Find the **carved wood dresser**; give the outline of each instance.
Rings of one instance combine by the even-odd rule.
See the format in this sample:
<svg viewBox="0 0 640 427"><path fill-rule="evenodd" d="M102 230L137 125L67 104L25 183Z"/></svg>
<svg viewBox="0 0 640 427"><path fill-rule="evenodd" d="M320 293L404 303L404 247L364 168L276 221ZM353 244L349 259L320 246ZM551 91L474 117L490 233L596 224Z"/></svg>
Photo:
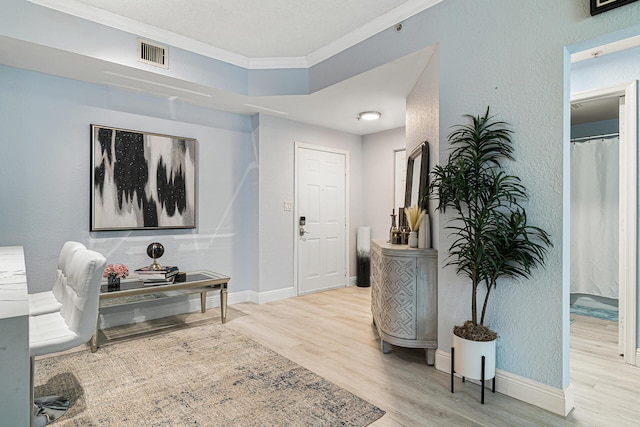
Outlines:
<svg viewBox="0 0 640 427"><path fill-rule="evenodd" d="M371 240L371 308L374 322L379 334L383 353L389 353L389 344L411 348L424 348L426 351L427 365L433 365L435 361L435 351L437 347L437 250L410 248L406 245L394 245L382 240Z"/></svg>

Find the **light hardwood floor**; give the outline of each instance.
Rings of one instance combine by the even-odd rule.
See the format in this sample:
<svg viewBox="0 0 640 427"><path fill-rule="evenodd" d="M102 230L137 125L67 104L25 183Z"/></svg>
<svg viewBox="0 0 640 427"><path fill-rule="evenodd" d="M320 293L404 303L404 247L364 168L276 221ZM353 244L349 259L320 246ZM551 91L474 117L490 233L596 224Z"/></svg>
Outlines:
<svg viewBox="0 0 640 427"><path fill-rule="evenodd" d="M456 393L450 393L450 376L426 365L424 350L392 347L392 353L384 355L380 350L377 334L372 324L370 309L370 288L349 287L260 305L244 303L229 306L226 326L239 331L260 343L387 411L373 426L619 426L640 426L640 369L626 365L616 353L617 327L615 323L577 316L571 326L571 374L574 387L576 408L568 417L564 418L498 393L486 393L484 406L480 404L480 390L478 385L456 381ZM219 309L210 309L205 314L195 313L176 317L180 322L197 324L201 322L219 321ZM107 331L106 345L145 327L139 324ZM153 327L163 323L170 325L173 321L158 320Z"/></svg>

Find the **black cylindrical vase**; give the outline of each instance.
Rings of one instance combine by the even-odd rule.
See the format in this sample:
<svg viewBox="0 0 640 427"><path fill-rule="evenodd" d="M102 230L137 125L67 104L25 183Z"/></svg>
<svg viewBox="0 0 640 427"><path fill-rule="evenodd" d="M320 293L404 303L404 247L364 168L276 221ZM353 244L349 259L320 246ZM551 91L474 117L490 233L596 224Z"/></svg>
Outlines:
<svg viewBox="0 0 640 427"><path fill-rule="evenodd" d="M370 287L370 227L359 227L357 233L357 238L356 242L357 248L357 287Z"/></svg>

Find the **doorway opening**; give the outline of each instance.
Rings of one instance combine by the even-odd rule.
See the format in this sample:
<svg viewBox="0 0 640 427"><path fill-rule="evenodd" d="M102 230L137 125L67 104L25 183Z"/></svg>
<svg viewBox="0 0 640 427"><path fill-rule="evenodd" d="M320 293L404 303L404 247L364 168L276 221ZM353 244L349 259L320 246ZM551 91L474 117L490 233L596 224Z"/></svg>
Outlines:
<svg viewBox="0 0 640 427"><path fill-rule="evenodd" d="M636 181L637 86L635 82L573 94L571 98L572 128L570 155L571 193L571 312L616 321L618 325L618 353L624 356L625 363L636 364L636 328L636 225L637 217L635 205Z"/></svg>
<svg viewBox="0 0 640 427"><path fill-rule="evenodd" d="M637 192L637 85L635 80L620 84L602 77L619 73L611 73L620 57L611 56L598 62L572 64L571 85L587 89L571 95L571 150L564 151L570 159L568 168L571 178L571 254L570 281L571 303L602 308L610 301L618 305L618 353L624 356L625 363L636 365L637 293L636 286L637 220L636 196ZM591 227L579 217L586 211L591 217ZM572 55L572 61L578 57L587 58L587 51ZM585 173L580 175L580 168L586 168ZM602 69L607 69L610 73L601 73ZM607 223L601 218L610 218ZM580 208L589 205L588 210ZM601 179L609 183L597 182Z"/></svg>

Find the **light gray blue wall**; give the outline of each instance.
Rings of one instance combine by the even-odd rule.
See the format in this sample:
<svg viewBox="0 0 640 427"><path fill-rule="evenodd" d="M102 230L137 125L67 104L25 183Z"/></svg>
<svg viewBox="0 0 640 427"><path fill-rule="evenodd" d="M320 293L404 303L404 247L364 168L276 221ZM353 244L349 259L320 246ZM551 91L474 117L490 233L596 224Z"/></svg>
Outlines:
<svg viewBox="0 0 640 427"><path fill-rule="evenodd" d="M363 137L363 203L362 207L363 215L362 225L371 227L371 239L388 239L391 222L390 216L393 208L397 214L398 206L394 206L395 156L395 150L404 149L406 145L405 128L399 128L380 132Z"/></svg>
<svg viewBox="0 0 640 427"><path fill-rule="evenodd" d="M59 250L66 240L77 240L104 254L109 263L123 263L134 269L150 263L145 251L149 243L159 240L166 248L161 262L178 265L182 270L210 269L231 275L230 293L256 289L257 262L251 248L257 245L257 213L253 208L257 200L257 168L251 141L250 118L205 109L49 75L0 66L0 135L4 161L0 171L2 210L0 222L0 245L24 245L29 289L33 293L51 289ZM197 230L89 232L90 123L194 138L198 139Z"/></svg>

